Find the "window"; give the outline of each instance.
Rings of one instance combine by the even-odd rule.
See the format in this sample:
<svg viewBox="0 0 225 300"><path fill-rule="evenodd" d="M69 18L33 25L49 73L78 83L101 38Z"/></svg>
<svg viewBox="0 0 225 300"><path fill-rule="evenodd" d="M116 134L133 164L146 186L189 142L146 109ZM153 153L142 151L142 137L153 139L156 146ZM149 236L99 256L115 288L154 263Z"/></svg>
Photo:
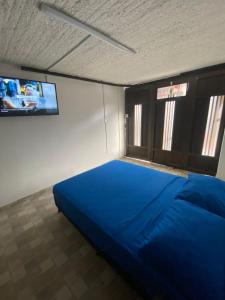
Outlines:
<svg viewBox="0 0 225 300"><path fill-rule="evenodd" d="M221 120L224 102L224 95L222 96L214 96L210 97L210 100L208 114L205 133L203 146L202 151L202 155L214 157L216 153L217 142L218 138Z"/></svg>
<svg viewBox="0 0 225 300"><path fill-rule="evenodd" d="M138 104L134 106L134 145L137 146L141 146L142 124L142 104Z"/></svg>
<svg viewBox="0 0 225 300"><path fill-rule="evenodd" d="M174 98L179 97L186 96L187 90L187 83L183 83L181 84L173 85L160 88L157 89L157 100L170 98Z"/></svg>
<svg viewBox="0 0 225 300"><path fill-rule="evenodd" d="M172 147L173 129L174 120L175 108L175 101L169 101L165 103L165 108L164 121L163 140L162 149L164 150L171 151Z"/></svg>

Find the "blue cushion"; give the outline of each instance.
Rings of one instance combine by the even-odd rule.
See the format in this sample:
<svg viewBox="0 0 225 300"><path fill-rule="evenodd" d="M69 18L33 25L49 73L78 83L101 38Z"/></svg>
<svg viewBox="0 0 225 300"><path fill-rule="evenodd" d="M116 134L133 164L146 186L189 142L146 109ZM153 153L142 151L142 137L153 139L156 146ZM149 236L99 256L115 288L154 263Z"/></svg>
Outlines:
<svg viewBox="0 0 225 300"><path fill-rule="evenodd" d="M221 180L214 177L204 175L194 174L190 174L188 179L184 185L182 189L178 194L177 198L191 202L211 212L221 216L225 218L225 182Z"/></svg>
<svg viewBox="0 0 225 300"><path fill-rule="evenodd" d="M224 218L218 216L185 201L175 201L171 207L163 217L157 223L149 236L149 240L139 253L140 258L148 265L152 267L174 286L175 286L186 299L195 300L225 300L225 222Z"/></svg>

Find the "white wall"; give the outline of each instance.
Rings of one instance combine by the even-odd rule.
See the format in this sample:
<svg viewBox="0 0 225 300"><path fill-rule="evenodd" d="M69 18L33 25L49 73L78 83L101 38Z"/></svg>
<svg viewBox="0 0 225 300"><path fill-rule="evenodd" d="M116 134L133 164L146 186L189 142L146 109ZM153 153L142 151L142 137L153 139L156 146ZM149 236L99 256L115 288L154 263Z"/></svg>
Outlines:
<svg viewBox="0 0 225 300"><path fill-rule="evenodd" d="M59 181L74 175L123 155L124 149L123 123L124 105L124 89L119 87L114 87L59 77L46 76L39 74L24 72L14 66L0 64L0 74L6 76L28 78L52 82L56 82L60 114L59 116L37 116L0 118L0 207L23 197L50 186Z"/></svg>
<svg viewBox="0 0 225 300"><path fill-rule="evenodd" d="M218 178L225 180L225 132L224 134L223 141L221 149L220 157L218 166L217 175Z"/></svg>

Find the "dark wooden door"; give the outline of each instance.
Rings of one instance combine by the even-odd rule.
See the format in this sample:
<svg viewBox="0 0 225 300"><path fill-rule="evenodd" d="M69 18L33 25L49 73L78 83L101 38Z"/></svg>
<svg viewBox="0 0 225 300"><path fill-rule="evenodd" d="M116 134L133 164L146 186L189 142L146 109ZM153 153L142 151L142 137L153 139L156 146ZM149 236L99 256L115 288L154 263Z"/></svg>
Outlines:
<svg viewBox="0 0 225 300"><path fill-rule="evenodd" d="M157 163L163 164L175 167L184 168L187 166L189 147L191 136L191 126L193 111L193 102L191 98L192 94L193 85L190 84L190 80L186 79L187 80L172 83L175 84L188 82L188 88L186 96L175 98L176 97L163 100L157 100L155 91L156 115L154 147L154 152L153 161ZM163 145L164 125L166 121L166 116L165 109L169 102L173 102L174 108L173 119L172 138L171 149L167 150L163 149ZM163 82L164 86L169 85L169 83L164 83ZM159 86L156 86L156 91Z"/></svg>
<svg viewBox="0 0 225 300"><path fill-rule="evenodd" d="M129 156L149 160L158 163L197 172L216 175L222 142L225 124L225 68L220 70L202 70L172 78L153 82L129 88L126 91L126 113L128 117L126 125L126 154ZM188 85L186 96L178 97L173 93L168 95L172 98L157 97L157 92L159 88L175 85L179 85L181 83L187 83ZM168 114L168 103L174 103L172 136L169 151L165 145L164 125L165 121L165 110ZM135 140L135 126L137 118L137 105L141 105L141 117L139 143ZM214 140L214 152L208 153L204 150L205 140ZM209 130L208 120L213 124L217 123L217 134L215 129ZM213 110L217 111L220 106L220 116L212 113ZM212 110L212 98L214 102L214 107Z"/></svg>
<svg viewBox="0 0 225 300"><path fill-rule="evenodd" d="M207 173L212 175L216 175L219 158L220 151L222 143L225 121L225 105L223 105L222 115L220 120L215 120L215 122L219 122L219 127L218 136L215 132L216 138L214 135L214 141L217 140L215 147L216 147L214 155L213 153L204 154L203 147L206 134L207 121L213 113L212 111L210 115L210 98L212 102L218 100L217 98L225 94L225 75L220 76L208 77L199 78L197 86L197 90L195 102L195 111L193 123L192 140L191 139L190 150L187 168L194 171L199 172ZM213 121L211 119L211 127ZM213 136L211 133L211 139Z"/></svg>
<svg viewBox="0 0 225 300"><path fill-rule="evenodd" d="M146 88L147 89L128 89L126 92L126 101L125 105L126 121L126 155L129 156L147 160L149 159L149 133L150 111L150 90ZM139 138L137 142L136 132L139 125ZM139 115L137 116L137 110Z"/></svg>

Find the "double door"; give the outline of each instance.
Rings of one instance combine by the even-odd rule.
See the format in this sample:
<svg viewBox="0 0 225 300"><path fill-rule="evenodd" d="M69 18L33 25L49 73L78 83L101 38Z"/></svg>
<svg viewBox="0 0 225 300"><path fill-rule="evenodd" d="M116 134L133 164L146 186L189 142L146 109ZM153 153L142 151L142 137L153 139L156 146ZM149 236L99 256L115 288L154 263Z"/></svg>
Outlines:
<svg viewBox="0 0 225 300"><path fill-rule="evenodd" d="M208 174L216 174L223 135L225 123L225 75L215 77L190 77L176 82L170 83L170 95L166 96L166 89L159 94L160 88L167 87L169 82L163 82L159 84L151 84L143 88L131 88L126 91L126 154L129 156L147 160L175 167ZM182 91L179 92L179 85L186 85L186 92ZM173 86L175 86L173 94Z"/></svg>

